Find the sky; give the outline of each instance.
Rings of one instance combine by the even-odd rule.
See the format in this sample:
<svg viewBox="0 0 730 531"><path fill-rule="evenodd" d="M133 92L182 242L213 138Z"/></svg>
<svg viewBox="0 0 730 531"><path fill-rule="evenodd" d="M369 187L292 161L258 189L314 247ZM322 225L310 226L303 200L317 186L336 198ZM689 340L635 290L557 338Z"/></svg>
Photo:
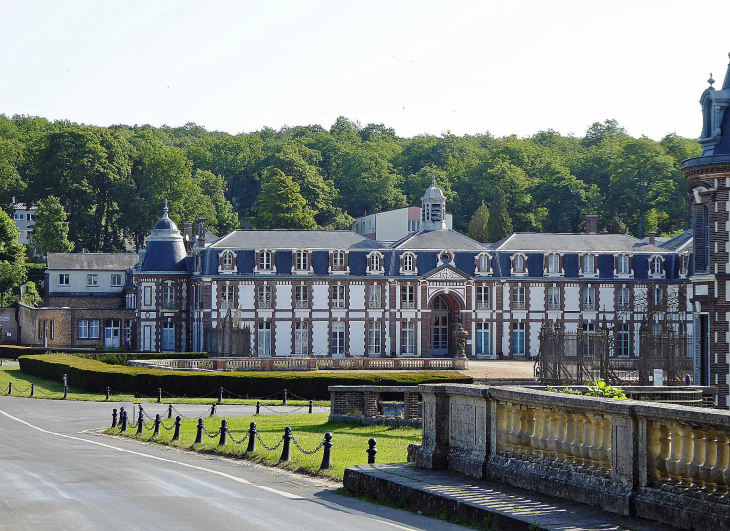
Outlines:
<svg viewBox="0 0 730 531"><path fill-rule="evenodd" d="M719 89L728 67L730 2L701 3L686 1L613 0L595 1L442 1L419 0L319 1L182 1L0 0L0 115L25 114L102 126L117 124L183 125L189 122L234 134L272 127L318 124L328 129L340 115L364 124L383 123L401 136L456 134L530 135L548 129L581 136L596 121L615 119L633 135L658 139L671 132L697 138L701 128L700 98L711 72Z"/></svg>

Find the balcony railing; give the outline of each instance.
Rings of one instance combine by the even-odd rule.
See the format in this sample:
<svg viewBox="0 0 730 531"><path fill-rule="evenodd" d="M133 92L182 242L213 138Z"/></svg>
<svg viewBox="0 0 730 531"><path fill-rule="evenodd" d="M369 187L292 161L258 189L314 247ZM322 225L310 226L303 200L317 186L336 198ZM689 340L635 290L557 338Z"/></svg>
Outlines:
<svg viewBox="0 0 730 531"><path fill-rule="evenodd" d="M295 308L300 309L304 309L309 308L309 302L305 300L295 301Z"/></svg>
<svg viewBox="0 0 730 531"><path fill-rule="evenodd" d="M491 304L488 302L477 302L476 307L477 305L477 310L490 310L491 308Z"/></svg>
<svg viewBox="0 0 730 531"><path fill-rule="evenodd" d="M401 303L401 308L404 309L415 309L415 302L403 301Z"/></svg>
<svg viewBox="0 0 730 531"><path fill-rule="evenodd" d="M382 304L381 301L372 301L372 300L368 302L368 308L373 309L380 309L382 308Z"/></svg>
<svg viewBox="0 0 730 531"><path fill-rule="evenodd" d="M270 300L259 300L258 303L258 308L261 309L268 309L272 308L272 304Z"/></svg>
<svg viewBox="0 0 730 531"><path fill-rule="evenodd" d="M525 310L526 308L526 303L523 301L513 301L512 304L512 309L515 310Z"/></svg>

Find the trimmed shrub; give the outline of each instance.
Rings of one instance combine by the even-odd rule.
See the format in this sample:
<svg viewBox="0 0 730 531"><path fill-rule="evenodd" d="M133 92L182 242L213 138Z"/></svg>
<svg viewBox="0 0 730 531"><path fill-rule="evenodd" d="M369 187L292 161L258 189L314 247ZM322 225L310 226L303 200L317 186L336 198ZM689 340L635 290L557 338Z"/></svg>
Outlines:
<svg viewBox="0 0 730 531"><path fill-rule="evenodd" d="M66 355L43 355L39 356L24 356L19 359L21 370L25 373L58 381L67 373L70 385L77 386L92 392L103 392L107 386L115 392L128 392L151 397L156 396L158 387L173 395L191 397L217 396L219 386L240 396L255 398L278 394L284 389L305 399L329 400L328 387L332 385L415 385L423 383L473 383L473 379L456 371L410 371L406 372L384 371L322 373L318 371L302 372L191 372L109 365L96 360Z"/></svg>
<svg viewBox="0 0 730 531"><path fill-rule="evenodd" d="M0 358L11 359L17 359L21 356L30 355L55 354L70 355L98 360L108 364L121 365L125 365L128 360L145 359L158 359L177 358L196 359L209 357L206 353L187 352L185 353L128 352L120 351L94 351L87 349L65 349L61 351L43 347L30 347L14 345L0 345Z"/></svg>

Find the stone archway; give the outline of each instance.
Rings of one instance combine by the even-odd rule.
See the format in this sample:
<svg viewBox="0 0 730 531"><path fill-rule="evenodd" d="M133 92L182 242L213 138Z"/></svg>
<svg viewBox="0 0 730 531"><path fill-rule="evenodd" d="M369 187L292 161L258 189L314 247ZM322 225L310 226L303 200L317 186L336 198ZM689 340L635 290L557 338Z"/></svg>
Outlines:
<svg viewBox="0 0 730 531"><path fill-rule="evenodd" d="M462 302L455 294L447 292L439 292L433 296L429 302L429 318L426 324L424 338L427 345L424 354L431 357L454 357L456 353L456 344L454 333L461 323L461 312L463 308Z"/></svg>

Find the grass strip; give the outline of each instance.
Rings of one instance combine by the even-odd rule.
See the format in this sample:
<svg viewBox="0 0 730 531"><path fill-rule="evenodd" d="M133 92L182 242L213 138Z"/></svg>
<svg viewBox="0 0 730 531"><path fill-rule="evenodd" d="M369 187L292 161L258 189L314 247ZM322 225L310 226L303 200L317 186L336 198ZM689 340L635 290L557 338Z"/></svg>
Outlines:
<svg viewBox="0 0 730 531"><path fill-rule="evenodd" d="M195 451L248 459L255 462L299 472L342 480L345 467L367 463L368 440L374 437L377 441L377 463L406 462L408 444L421 442L421 428L395 427L378 425L366 426L337 422L329 422L327 414L292 414L276 416L240 417L212 417L204 418L205 427L212 435L219 430L223 418L227 419L229 431L236 440L240 440L245 436L251 422L256 422L261 438L269 446L275 446L283 436L285 427L291 427L294 437L305 450L310 451L318 446L327 431L333 434L331 459L332 469L319 471L322 458L322 448L314 455L304 455L291 443L291 462L279 462L282 446L275 451L266 451L257 440L255 453L245 454L247 442L239 445L228 439L226 446L218 446L219 438L212 439L203 434L203 444L194 444L197 431L197 419L183 419L181 426L181 439L172 443L173 432L161 428L159 437L152 438L152 431L146 431L138 438L131 427L123 435L117 428L105 430L107 434L119 435ZM165 425L169 427L173 424L166 420Z"/></svg>

